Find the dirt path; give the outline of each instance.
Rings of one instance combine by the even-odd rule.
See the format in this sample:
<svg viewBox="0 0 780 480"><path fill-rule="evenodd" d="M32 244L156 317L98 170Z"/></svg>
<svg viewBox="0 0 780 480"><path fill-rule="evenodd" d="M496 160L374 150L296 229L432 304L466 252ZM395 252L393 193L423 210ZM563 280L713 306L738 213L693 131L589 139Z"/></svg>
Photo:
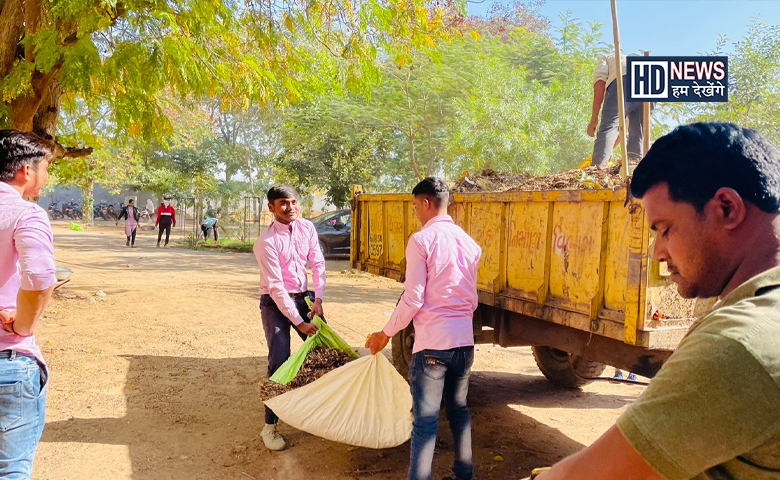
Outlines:
<svg viewBox="0 0 780 480"><path fill-rule="evenodd" d="M57 292L37 337L51 370L46 427L35 463L34 479L225 479L288 480L403 479L408 461L408 444L384 451L357 449L328 441L282 426L291 448L279 453L266 452L258 435L264 423L257 385L264 377L267 355L257 304L258 268L252 255L154 248L155 239L143 231L134 250L125 247L120 227L102 226L89 232L71 232L59 223L54 229L58 262L74 269L73 280ZM477 479L521 479L532 467L546 465L593 442L642 391L642 387L599 382L576 392L553 387L539 374L528 348L506 349L481 344L478 349L470 394ZM325 313L331 325L353 346L361 346L367 333L383 327L401 291L401 285L387 279L350 273L345 260L329 260ZM437 479L449 474L451 437L444 421L436 457Z"/></svg>

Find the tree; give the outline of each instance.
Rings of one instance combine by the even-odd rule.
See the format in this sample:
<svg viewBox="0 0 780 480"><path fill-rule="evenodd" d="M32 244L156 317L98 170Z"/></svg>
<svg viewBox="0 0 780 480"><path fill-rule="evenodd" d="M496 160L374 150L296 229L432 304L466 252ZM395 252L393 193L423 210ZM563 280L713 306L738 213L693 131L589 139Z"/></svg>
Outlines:
<svg viewBox="0 0 780 480"><path fill-rule="evenodd" d="M282 148L279 133L283 119L282 111L269 105L262 107L251 107L246 110L222 111L213 103L209 107L213 137L204 143L204 147L217 159L224 171L225 182L231 182L238 173L248 179L251 194L258 195L255 186L256 181L268 176L273 160L279 156Z"/></svg>
<svg viewBox="0 0 780 480"><path fill-rule="evenodd" d="M74 98L66 111L70 112L64 116L64 128L77 134L80 138L97 148L93 154L88 156L75 155L68 161L57 161L50 169L57 184L80 188L82 195L82 208L85 225L93 224L94 184L99 183L105 187L118 189L126 175L133 169L130 165L131 155L114 146L104 143L108 127L105 115L98 109L88 108L83 100Z"/></svg>
<svg viewBox="0 0 780 480"><path fill-rule="evenodd" d="M90 156L82 157L77 157L65 162L56 162L52 168L52 173L57 184L78 187L82 193L82 199L81 206L84 217L83 222L88 225L93 224L94 184L99 183L105 188L119 190L122 181L125 177L125 170L130 160L127 155L115 149L99 149Z"/></svg>
<svg viewBox="0 0 780 480"><path fill-rule="evenodd" d="M527 2L515 1L509 5L502 3L493 3L486 16L470 16L465 21L465 27L473 29L481 36L498 37L507 41L518 28L523 28L530 33L542 35L548 34L550 23L548 19L539 12L545 0L534 0Z"/></svg>
<svg viewBox="0 0 780 480"><path fill-rule="evenodd" d="M562 15L563 24L556 39L520 28L500 38L484 38L467 48L477 49L481 54L466 56L476 61L464 69L473 72L471 95L455 97L457 128L448 152L448 171L453 177L465 170L476 171L485 167L521 173L544 174L577 167L592 152L592 140L585 135L585 125L591 102L591 81L597 58L605 52L599 41L601 24L583 24L568 13Z"/></svg>
<svg viewBox="0 0 780 480"><path fill-rule="evenodd" d="M463 2L416 0L345 0L311 1L281 0L267 3L215 1L103 2L92 0L0 0L0 124L55 139L61 108L82 99L88 108L104 109L109 115L114 137L138 137L163 144L172 127L166 113L165 92L181 97L217 97L223 109L299 99L309 94L301 86L338 84L359 88L376 79L375 63L378 49L403 57L410 55L413 50L454 34L462 18ZM59 155L84 157L91 149L58 147ZM331 67L314 75L309 66L325 62ZM62 141L85 143L75 133Z"/></svg>
<svg viewBox="0 0 780 480"><path fill-rule="evenodd" d="M390 147L392 151L382 165L382 175L373 182L404 189L428 175L459 176L465 170L473 171L488 167L519 172L539 174L577 167L592 150L592 141L584 133L591 102L591 82L596 60L606 50L600 42L599 23L583 24L567 13L557 38L522 27L507 27L502 30L487 23L480 26L486 33L496 29L500 34L472 35L437 45L430 55L414 57L414 63L401 65L392 60L382 64L383 80L373 91L369 99L352 95L333 97L320 103L324 115L334 130L345 124L356 130L387 131L394 140Z"/></svg>
<svg viewBox="0 0 780 480"><path fill-rule="evenodd" d="M754 19L745 38L734 44L734 50L729 56L729 101L721 103L697 103L689 105L696 121L727 121L759 130L776 144L780 144L780 25L770 26L760 19ZM720 53L727 39L720 37L715 53Z"/></svg>
<svg viewBox="0 0 780 480"><path fill-rule="evenodd" d="M276 163L281 171L280 176L284 177L307 193L318 190L323 190L328 201L339 209L349 205L351 195L351 186L355 184L370 186L382 171L382 167L386 164L392 139L386 132L375 128L354 128L342 123L333 124L315 103L292 108L287 121L281 132L281 139L283 150Z"/></svg>

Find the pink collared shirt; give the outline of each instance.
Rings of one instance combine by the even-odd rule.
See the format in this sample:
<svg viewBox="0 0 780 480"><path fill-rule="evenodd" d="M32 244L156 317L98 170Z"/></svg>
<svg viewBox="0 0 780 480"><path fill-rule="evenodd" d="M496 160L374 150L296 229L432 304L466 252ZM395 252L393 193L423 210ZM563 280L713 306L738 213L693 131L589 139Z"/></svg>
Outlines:
<svg viewBox="0 0 780 480"><path fill-rule="evenodd" d="M307 219L298 219L287 225L274 221L259 237L253 248L254 253L261 269L260 294L268 294L272 297L282 313L295 325L302 323L303 319L296 309L295 304L288 294L308 291L306 263L308 260L313 276L313 288L316 298L323 298L326 279L324 258L319 246L318 236L314 225Z"/></svg>
<svg viewBox="0 0 780 480"><path fill-rule="evenodd" d="M53 238L50 223L46 212L38 205L24 200L20 194L5 182L0 182L0 310L10 311L16 309L17 296L20 289L28 291L41 291L47 289L56 283L56 268L53 249ZM0 327L0 351L9 349L35 356L40 363L45 364L40 350L36 344L34 336L24 337L9 332Z"/></svg>
<svg viewBox="0 0 780 480"><path fill-rule="evenodd" d="M406 271L405 290L383 332L391 337L407 327L413 318L415 332L414 353L427 349L441 350L474 345L472 318L478 303L477 290L477 270L482 248L456 224L448 214L430 219L424 227L410 238L406 250Z"/></svg>

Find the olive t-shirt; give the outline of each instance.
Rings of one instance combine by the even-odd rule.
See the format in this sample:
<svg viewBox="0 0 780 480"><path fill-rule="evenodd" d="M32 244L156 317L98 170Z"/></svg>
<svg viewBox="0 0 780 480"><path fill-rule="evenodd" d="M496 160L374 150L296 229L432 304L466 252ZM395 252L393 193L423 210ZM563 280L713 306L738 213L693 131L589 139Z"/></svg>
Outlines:
<svg viewBox="0 0 780 480"><path fill-rule="evenodd" d="M711 311L694 325L644 393L618 420L617 426L626 438L655 470L671 480L695 479L700 480L742 479L761 480L780 480L780 267L764 272L741 285L718 302Z"/></svg>

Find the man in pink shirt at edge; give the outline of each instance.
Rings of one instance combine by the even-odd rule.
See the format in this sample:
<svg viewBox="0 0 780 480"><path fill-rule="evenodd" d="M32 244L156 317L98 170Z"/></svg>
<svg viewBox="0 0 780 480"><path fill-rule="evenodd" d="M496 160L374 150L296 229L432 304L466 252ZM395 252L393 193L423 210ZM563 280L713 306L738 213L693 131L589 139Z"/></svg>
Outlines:
<svg viewBox="0 0 780 480"><path fill-rule="evenodd" d="M12 130L0 130L0 317L3 327L0 331L0 479L29 479L32 473L33 461L45 422L45 409L48 374L40 349L36 345L34 334L42 313L49 302L56 280L52 232L47 214L41 207L23 199L38 197L41 189L48 178L47 168L52 157L52 149L47 142L33 134Z"/></svg>
<svg viewBox="0 0 780 480"><path fill-rule="evenodd" d="M455 480L473 480L470 415L467 405L468 382L474 356L473 315L478 303L476 278L481 249L447 214L449 195L448 186L440 179L429 176L412 189L414 209L423 227L410 238L406 250L406 271L405 290L384 330L371 334L366 344L372 354L377 354L386 346L390 338L405 328L414 320L415 338L410 376L411 391L413 399L413 426L408 480L430 480L432 475L432 465L442 397L444 397L447 416L454 440L455 458L453 473Z"/></svg>
<svg viewBox="0 0 780 480"><path fill-rule="evenodd" d="M274 215L274 220L265 232L260 235L253 249L261 270L260 290L261 296L260 307L263 326L269 351L267 376L271 377L290 356L290 326L294 326L302 341L316 333L319 329L309 321L310 313L323 317L322 302L326 279L324 258L320 248L316 229L309 220L299 218L299 196L296 190L288 186L277 186L270 189L267 194L269 211ZM270 450L283 450L287 444L277 430L278 417L269 408L265 406L265 426L261 436L266 447ZM313 292L308 290L306 264L308 260L313 274ZM311 312L306 302L307 296L313 301Z"/></svg>

